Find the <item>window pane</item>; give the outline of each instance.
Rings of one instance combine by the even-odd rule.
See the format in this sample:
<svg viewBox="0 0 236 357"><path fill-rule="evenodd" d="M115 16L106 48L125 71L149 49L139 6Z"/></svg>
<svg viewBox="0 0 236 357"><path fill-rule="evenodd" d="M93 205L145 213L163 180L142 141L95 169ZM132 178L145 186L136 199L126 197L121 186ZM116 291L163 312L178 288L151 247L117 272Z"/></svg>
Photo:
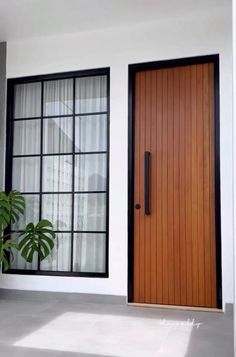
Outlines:
<svg viewBox="0 0 236 357"><path fill-rule="evenodd" d="M94 115L92 116L76 117L75 122L75 151L78 152L107 151L107 115Z"/></svg>
<svg viewBox="0 0 236 357"><path fill-rule="evenodd" d="M107 154L90 154L88 155L75 155L75 191L106 191L106 162Z"/></svg>
<svg viewBox="0 0 236 357"><path fill-rule="evenodd" d="M106 231L106 194L99 193L97 194L75 194L74 220L74 226L75 230L84 231Z"/></svg>
<svg viewBox="0 0 236 357"><path fill-rule="evenodd" d="M44 116L59 115L65 115L73 113L73 79L66 79L64 80L48 81L44 83Z"/></svg>
<svg viewBox="0 0 236 357"><path fill-rule="evenodd" d="M40 143L41 137L40 120L36 119L35 120L17 121L14 122L14 137L13 154L16 155L21 155L40 154Z"/></svg>
<svg viewBox="0 0 236 357"><path fill-rule="evenodd" d="M40 270L62 271L70 271L71 267L71 234L63 233L64 234L58 233L57 232L56 237L56 238L54 242L54 247L49 256L40 263Z"/></svg>
<svg viewBox="0 0 236 357"><path fill-rule="evenodd" d="M74 272L101 272L99 273L105 272L106 246L106 234L88 234L80 233L78 234L74 234L73 269Z"/></svg>
<svg viewBox="0 0 236 357"><path fill-rule="evenodd" d="M107 134L107 120L108 100L107 96L108 82L107 75L90 76L65 79L59 79L15 85L14 92L13 127L12 189L18 190L23 193L26 201L26 207L24 216L20 218L18 222L11 226L12 231L22 230L30 222L37 223L39 218L51 221L56 232L55 247L47 258L40 263L40 271L61 271L70 272L72 266L73 272L87 272L102 273L106 270L106 211L107 195L101 191L107 191ZM16 259L11 264L11 268L22 269L38 270L38 259L36 253L32 264L28 263L16 252Z"/></svg>
<svg viewBox="0 0 236 357"><path fill-rule="evenodd" d="M31 83L15 85L14 111L14 118L20 118L37 117L41 116L41 84L42 83L39 82L35 83Z"/></svg>
<svg viewBox="0 0 236 357"><path fill-rule="evenodd" d="M53 224L55 230L71 230L72 202L72 198L71 194L44 194L42 197L42 218L50 220Z"/></svg>
<svg viewBox="0 0 236 357"><path fill-rule="evenodd" d="M102 112L107 110L107 76L95 76L93 77L84 77L76 79L76 104L75 102L76 113L83 113Z"/></svg>
<svg viewBox="0 0 236 357"><path fill-rule="evenodd" d="M30 263L26 262L24 258L22 258L21 254L14 249L13 255L14 253L14 259L10 261L10 268L13 269L35 270L38 270L38 257L37 253L34 254L32 263ZM18 236L19 238L19 234L15 233L12 234L12 239L13 239L18 242L19 241Z"/></svg>
<svg viewBox="0 0 236 357"><path fill-rule="evenodd" d="M73 123L72 121L72 117L67 117L65 118L56 118L44 119L43 124L43 132L44 144L43 153L68 153L72 152L73 134L72 127Z"/></svg>
<svg viewBox="0 0 236 357"><path fill-rule="evenodd" d="M72 155L63 155L61 156L51 156L43 157L43 191L49 192L58 191L72 191Z"/></svg>
<svg viewBox="0 0 236 357"><path fill-rule="evenodd" d="M20 230L25 228L27 224L31 222L35 223L39 221L39 195L24 195L26 207L25 208L25 212L24 216L20 216L20 217L19 221L12 225L12 229L15 230Z"/></svg>
<svg viewBox="0 0 236 357"><path fill-rule="evenodd" d="M38 157L26 157L22 158L14 158L13 161L12 187L12 188L17 190L21 192L39 192L40 172L40 158Z"/></svg>

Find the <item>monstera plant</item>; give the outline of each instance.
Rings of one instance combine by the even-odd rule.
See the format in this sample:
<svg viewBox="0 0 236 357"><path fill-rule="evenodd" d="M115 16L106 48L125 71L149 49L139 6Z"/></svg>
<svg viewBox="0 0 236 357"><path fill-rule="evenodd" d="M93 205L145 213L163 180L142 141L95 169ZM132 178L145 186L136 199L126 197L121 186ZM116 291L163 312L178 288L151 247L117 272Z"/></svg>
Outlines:
<svg viewBox="0 0 236 357"><path fill-rule="evenodd" d="M52 223L44 219L35 224L33 223L28 223L24 229L16 232L14 229L14 240L11 231L11 226L19 221L20 217L25 215L25 200L21 193L14 190L7 194L3 192L0 192L0 264L3 268L3 270L7 270L10 264L10 260L14 258L14 250L19 251L21 255L27 262L31 263L33 259L34 254L38 255L41 261L49 255L54 246L55 232L54 234Z"/></svg>

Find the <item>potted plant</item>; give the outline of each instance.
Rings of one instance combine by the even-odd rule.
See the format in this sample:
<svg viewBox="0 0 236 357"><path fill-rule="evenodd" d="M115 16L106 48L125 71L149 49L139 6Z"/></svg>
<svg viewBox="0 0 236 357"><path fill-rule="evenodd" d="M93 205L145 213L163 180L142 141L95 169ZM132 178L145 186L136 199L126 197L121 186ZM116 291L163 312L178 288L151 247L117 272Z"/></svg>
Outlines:
<svg viewBox="0 0 236 357"><path fill-rule="evenodd" d="M46 258L50 253L54 246L55 234L53 230L53 226L51 222L44 219L35 224L30 221L23 230L17 231L18 235L17 239L12 239L11 225L19 221L20 217L25 214L25 200L20 192L13 190L7 194L3 192L0 192L0 264L5 272L10 266L10 259L14 259L14 250L18 250L23 258L30 263L32 262L34 254L38 254L40 261Z"/></svg>

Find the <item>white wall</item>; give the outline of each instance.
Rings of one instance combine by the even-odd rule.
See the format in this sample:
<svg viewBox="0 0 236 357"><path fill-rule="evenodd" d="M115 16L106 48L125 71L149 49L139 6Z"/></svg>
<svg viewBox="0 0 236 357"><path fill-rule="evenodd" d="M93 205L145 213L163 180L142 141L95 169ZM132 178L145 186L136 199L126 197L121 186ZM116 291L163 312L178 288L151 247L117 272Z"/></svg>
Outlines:
<svg viewBox="0 0 236 357"><path fill-rule="evenodd" d="M124 295L127 291L127 151L128 147L127 132L128 64L132 63L220 53L220 85L221 127L221 194L222 216L222 261L223 283L223 302L233 302L233 195L232 186L233 182L232 159L232 84L231 15L229 7L225 12L217 13L213 8L210 14L205 14L196 18L192 17L165 21L103 31L81 33L76 35L34 39L8 43L7 70L7 78L23 76L102 67L109 66L111 70L111 106L110 155L110 247L109 251L110 273L109 279L99 279L56 277L4 275L0 276L0 287L7 288L79 292Z"/></svg>
<svg viewBox="0 0 236 357"><path fill-rule="evenodd" d="M236 356L236 313L235 309L236 305L236 125L235 121L236 119L236 0L233 0L232 28L233 36L233 40L232 44L233 50L233 101L233 153L234 175L234 227L234 353Z"/></svg>

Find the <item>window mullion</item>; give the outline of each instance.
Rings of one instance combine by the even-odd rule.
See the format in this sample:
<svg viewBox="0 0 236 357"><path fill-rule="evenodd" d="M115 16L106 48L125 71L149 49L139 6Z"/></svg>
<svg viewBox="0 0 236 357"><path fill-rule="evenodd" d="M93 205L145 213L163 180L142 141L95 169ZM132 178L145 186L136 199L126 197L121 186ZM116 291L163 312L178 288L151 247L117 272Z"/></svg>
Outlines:
<svg viewBox="0 0 236 357"><path fill-rule="evenodd" d="M42 191L43 165L43 113L44 99L43 101L44 95L44 84L42 80L41 85L41 123L40 128L41 126L40 141L40 183L39 202L39 220L43 219L42 218ZM40 258L38 255L38 269L40 272Z"/></svg>
<svg viewBox="0 0 236 357"><path fill-rule="evenodd" d="M75 181L75 78L73 78L73 123L73 127L72 131L73 135L72 146L72 208L71 227L71 232L72 230L71 237L71 272L73 272L73 261L74 241L74 233L73 235L74 227L74 201Z"/></svg>

